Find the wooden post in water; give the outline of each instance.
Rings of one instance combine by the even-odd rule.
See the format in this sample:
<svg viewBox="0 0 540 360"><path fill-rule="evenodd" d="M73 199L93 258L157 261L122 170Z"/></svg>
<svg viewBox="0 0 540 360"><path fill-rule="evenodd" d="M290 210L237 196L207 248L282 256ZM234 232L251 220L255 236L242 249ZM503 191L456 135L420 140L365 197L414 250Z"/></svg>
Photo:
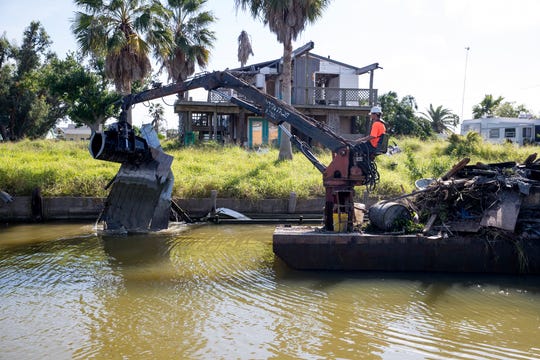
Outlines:
<svg viewBox="0 0 540 360"><path fill-rule="evenodd" d="M32 217L34 221L38 221L39 222L43 220L43 200L41 194L41 189L38 187L32 191L31 202L31 207Z"/></svg>
<svg viewBox="0 0 540 360"><path fill-rule="evenodd" d="M215 215L216 210L217 206L217 190L211 190L211 210L210 212L212 216Z"/></svg>

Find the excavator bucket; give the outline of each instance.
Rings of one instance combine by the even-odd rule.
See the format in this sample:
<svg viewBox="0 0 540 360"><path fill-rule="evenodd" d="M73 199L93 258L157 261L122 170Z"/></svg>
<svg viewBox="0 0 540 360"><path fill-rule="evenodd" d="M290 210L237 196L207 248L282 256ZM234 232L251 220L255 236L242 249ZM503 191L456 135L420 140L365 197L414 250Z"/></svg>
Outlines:
<svg viewBox="0 0 540 360"><path fill-rule="evenodd" d="M89 150L94 159L121 163L120 169L109 185L112 186L99 219L103 224L104 230L118 232L141 232L162 230L167 228L171 209L171 201L174 179L171 168L173 157L163 152L156 134L151 124L142 125L141 136L136 136L131 126L126 122L120 122L112 125L105 131L101 133L97 132L93 134L90 141Z"/></svg>

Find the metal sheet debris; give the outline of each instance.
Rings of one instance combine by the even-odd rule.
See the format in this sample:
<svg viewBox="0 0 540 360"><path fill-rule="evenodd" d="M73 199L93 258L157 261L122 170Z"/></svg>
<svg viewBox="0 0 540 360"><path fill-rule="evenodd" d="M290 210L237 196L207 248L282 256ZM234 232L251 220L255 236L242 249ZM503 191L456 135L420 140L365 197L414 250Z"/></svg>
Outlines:
<svg viewBox="0 0 540 360"><path fill-rule="evenodd" d="M463 159L439 179L428 179L416 182L422 185L419 190L386 201L397 201L402 203L418 215L419 223L424 224L422 232L426 235L468 233L499 232L499 235L519 234L528 238L539 237L540 231L536 230L540 216L540 176L540 160L536 160L536 154L531 154L524 163L507 162L488 164L480 163L468 165L470 159Z"/></svg>

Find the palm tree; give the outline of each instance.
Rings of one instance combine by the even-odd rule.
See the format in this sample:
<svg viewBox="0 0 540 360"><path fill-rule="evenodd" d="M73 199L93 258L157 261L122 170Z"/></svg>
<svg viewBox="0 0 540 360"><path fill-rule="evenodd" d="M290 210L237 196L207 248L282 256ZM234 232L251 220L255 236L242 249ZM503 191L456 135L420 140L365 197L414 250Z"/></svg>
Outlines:
<svg viewBox="0 0 540 360"><path fill-rule="evenodd" d="M243 68L246 63L250 55L254 55L251 44L250 38L248 34L245 30L242 30L238 38L238 60Z"/></svg>
<svg viewBox="0 0 540 360"><path fill-rule="evenodd" d="M426 113L421 113L423 118L431 123L431 126L434 132L441 134L442 133L450 133L454 131L449 127L455 127L459 122L459 117L450 110L445 108L441 105L436 108L435 109L431 103Z"/></svg>
<svg viewBox="0 0 540 360"><path fill-rule="evenodd" d="M493 98L493 95L487 94L481 102L473 107L473 115L474 119L482 118L484 116L492 116L496 108L500 105L504 98L500 96L496 99Z"/></svg>
<svg viewBox="0 0 540 360"><path fill-rule="evenodd" d="M259 18L264 24L269 26L270 31L277 35L277 40L283 44L282 98L286 103L291 104L291 83L292 53L292 43L305 28L307 23L311 23L321 16L323 11L331 0L290 0L286 1L282 0L235 0L236 7L244 10L248 10L254 18ZM279 160L292 159L292 150L290 140L282 140L280 144ZM285 124L285 125L290 132L290 124Z"/></svg>
<svg viewBox="0 0 540 360"><path fill-rule="evenodd" d="M83 8L84 12L77 12L72 27L82 54L105 58L105 67L106 75L113 80L117 91L124 95L131 93L132 82L145 79L151 73L151 65L149 57L150 52L164 52L168 50L172 41L172 35L162 20L166 15L166 11L158 1L144 0L111 0L107 1L85 0L75 0L75 4Z"/></svg>
<svg viewBox="0 0 540 360"><path fill-rule="evenodd" d="M162 123L166 122L165 118L164 117L164 108L162 104L158 103L151 103L148 109L148 113L152 118L152 125L157 133L159 134L161 129L162 129Z"/></svg>
<svg viewBox="0 0 540 360"><path fill-rule="evenodd" d="M169 51L163 51L161 56L158 57L161 62L163 68L167 70L169 80L180 82L184 80L195 72L195 63L201 68L208 66L210 51L215 40L215 33L209 30L208 26L216 20L212 12L202 10L208 0L168 0L168 16L166 19L166 23L173 33L173 39L172 46ZM185 135L186 120L181 112L179 115L179 136L182 143ZM182 98L185 94L181 92L177 94L178 98Z"/></svg>
<svg viewBox="0 0 540 360"><path fill-rule="evenodd" d="M168 27L172 29L173 33L173 45L171 51L165 51L161 57L162 67L166 68L170 80L180 82L184 80L195 72L195 64L204 69L208 65L210 52L215 40L215 33L207 27L216 20L212 12L202 10L207 0L167 0L170 16L166 19Z"/></svg>

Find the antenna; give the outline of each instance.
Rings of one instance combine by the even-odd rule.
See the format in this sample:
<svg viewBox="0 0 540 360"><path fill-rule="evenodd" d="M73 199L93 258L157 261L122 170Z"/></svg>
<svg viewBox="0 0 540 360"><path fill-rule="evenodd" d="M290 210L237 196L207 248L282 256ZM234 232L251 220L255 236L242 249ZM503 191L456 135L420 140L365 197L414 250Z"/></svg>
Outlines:
<svg viewBox="0 0 540 360"><path fill-rule="evenodd" d="M465 46L466 54L465 64L464 75L464 79L462 97L462 102L461 117L461 121L463 121L464 111L464 104L466 85L467 66L468 62L468 56L470 48L468 45L466 48Z"/></svg>

